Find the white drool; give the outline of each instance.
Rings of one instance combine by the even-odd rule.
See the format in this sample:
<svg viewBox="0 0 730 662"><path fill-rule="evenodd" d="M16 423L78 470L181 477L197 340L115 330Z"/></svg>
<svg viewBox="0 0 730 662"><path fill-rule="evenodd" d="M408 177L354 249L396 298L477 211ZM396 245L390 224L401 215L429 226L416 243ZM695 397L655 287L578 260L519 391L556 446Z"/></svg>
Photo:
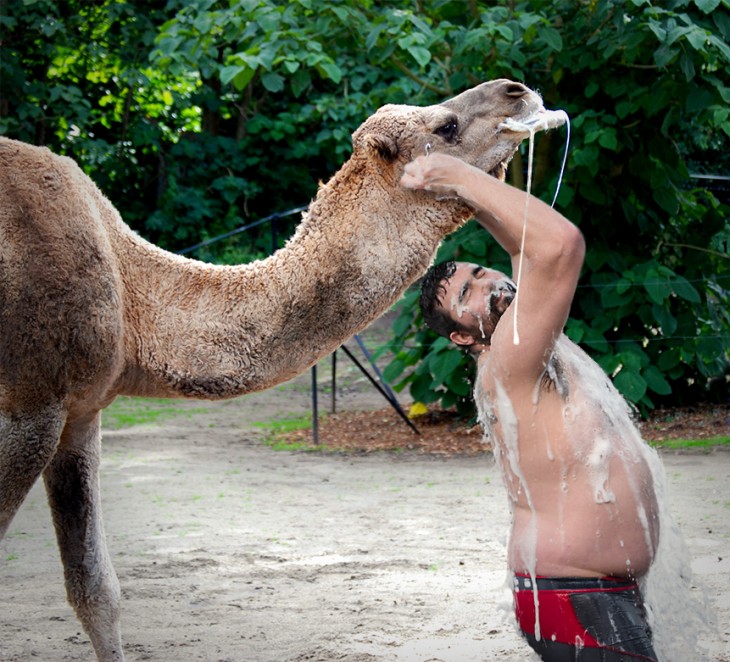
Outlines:
<svg viewBox="0 0 730 662"><path fill-rule="evenodd" d="M556 189L551 206L555 204L562 180L566 163L570 137L570 124L569 117L564 110L549 110L543 109L534 115L523 120L516 120L512 118L508 118L500 124L499 128L510 131L529 135L528 172L526 191L528 195L525 202L524 215L519 261L516 282L517 289L513 303L515 309L514 314L513 341L515 345L519 345L518 320L520 283L522 274L524 250L529 203L529 197L531 192L534 148L534 136L536 132L556 128L563 125L567 126L566 146Z"/></svg>

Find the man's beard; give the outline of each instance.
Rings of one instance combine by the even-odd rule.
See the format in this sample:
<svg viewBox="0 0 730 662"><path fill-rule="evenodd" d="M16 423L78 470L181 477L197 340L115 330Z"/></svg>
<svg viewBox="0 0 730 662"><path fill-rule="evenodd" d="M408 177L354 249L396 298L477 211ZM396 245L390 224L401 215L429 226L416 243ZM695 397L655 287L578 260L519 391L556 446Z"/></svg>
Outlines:
<svg viewBox="0 0 730 662"><path fill-rule="evenodd" d="M505 278L496 282L493 290L490 294L487 308L489 312L489 317L496 315L495 323L502 316L514 299L516 294L516 287L514 283L511 279Z"/></svg>

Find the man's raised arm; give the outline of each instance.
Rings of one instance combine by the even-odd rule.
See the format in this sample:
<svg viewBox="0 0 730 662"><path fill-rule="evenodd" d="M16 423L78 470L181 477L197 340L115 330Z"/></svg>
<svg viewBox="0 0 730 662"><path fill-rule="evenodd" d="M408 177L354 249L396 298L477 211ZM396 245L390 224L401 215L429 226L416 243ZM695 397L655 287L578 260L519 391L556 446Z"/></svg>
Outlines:
<svg viewBox="0 0 730 662"><path fill-rule="evenodd" d="M516 260L519 256L528 194L505 183L454 157L437 153L427 156L421 156L406 166L401 182L405 187L430 191L439 196L458 197L473 208L478 221L511 256L516 271ZM534 196L529 196L527 231L524 249L526 258L560 262L570 254L579 261L578 272L582 263L583 243L577 228L559 213ZM577 250L581 252L579 256L572 254Z"/></svg>
<svg viewBox="0 0 730 662"><path fill-rule="evenodd" d="M517 303L510 306L502 321L510 320L508 325L499 323L491 344L499 344L513 371L537 374L543 369L555 340L565 325L585 253L584 241L579 229L559 213L540 200L503 182L458 159L440 153L420 157L407 165L401 181L403 186L430 191L440 197L458 197L473 208L478 221L511 256L513 275L517 274L520 256L523 260ZM513 319L519 310L519 348L514 347L512 328ZM521 246L526 219L526 231L523 252Z"/></svg>

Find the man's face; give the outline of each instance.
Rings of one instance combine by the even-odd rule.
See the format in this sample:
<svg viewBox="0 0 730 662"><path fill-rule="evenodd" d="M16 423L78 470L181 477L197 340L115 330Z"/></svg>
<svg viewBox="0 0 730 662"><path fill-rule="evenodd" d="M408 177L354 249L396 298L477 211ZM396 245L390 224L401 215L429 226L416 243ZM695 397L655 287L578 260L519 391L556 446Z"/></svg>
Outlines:
<svg viewBox="0 0 730 662"><path fill-rule="evenodd" d="M513 281L501 272L469 263L457 263L457 268L445 286L445 293L440 300L442 308L473 337L473 342L489 344L490 340L498 321L514 298L516 291ZM460 344L466 344L452 334L452 340Z"/></svg>

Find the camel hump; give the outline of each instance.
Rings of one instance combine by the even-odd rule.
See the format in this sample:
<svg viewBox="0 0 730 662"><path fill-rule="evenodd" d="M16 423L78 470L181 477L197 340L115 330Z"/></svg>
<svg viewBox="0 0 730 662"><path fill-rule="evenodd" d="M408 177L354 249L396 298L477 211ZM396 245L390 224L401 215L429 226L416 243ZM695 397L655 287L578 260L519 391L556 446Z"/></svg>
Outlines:
<svg viewBox="0 0 730 662"><path fill-rule="evenodd" d="M12 393L14 398L69 399L98 381L101 373L110 372L115 361L121 331L120 292L119 280L106 229L100 218L99 205L93 184L71 159L54 155L49 150L6 139L0 139L0 400Z"/></svg>

